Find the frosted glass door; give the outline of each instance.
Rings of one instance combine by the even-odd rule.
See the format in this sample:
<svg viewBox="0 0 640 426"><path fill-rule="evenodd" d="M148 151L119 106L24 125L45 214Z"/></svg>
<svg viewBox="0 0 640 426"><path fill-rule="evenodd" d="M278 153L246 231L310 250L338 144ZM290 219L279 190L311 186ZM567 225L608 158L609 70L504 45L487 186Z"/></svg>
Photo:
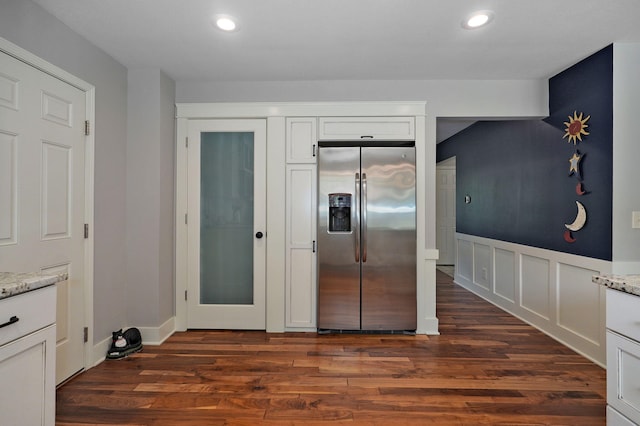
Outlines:
<svg viewBox="0 0 640 426"><path fill-rule="evenodd" d="M200 236L200 304L253 304L253 210L253 184L254 134L249 132L202 132L201 137Z"/></svg>
<svg viewBox="0 0 640 426"><path fill-rule="evenodd" d="M266 124L264 120L198 120L189 124L189 145L188 150L189 174L188 203L189 207L188 224L189 245L188 254L189 259L187 304L188 328L265 329L265 295L266 213Z"/></svg>

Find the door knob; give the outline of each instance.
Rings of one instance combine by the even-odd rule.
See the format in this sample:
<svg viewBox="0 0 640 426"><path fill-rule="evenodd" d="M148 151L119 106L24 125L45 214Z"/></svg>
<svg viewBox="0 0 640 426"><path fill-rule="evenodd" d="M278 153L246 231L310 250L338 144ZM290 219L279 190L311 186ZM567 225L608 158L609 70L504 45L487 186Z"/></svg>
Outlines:
<svg viewBox="0 0 640 426"><path fill-rule="evenodd" d="M255 235L255 236L257 239L261 239L262 238L264 234L262 232L258 231Z"/></svg>

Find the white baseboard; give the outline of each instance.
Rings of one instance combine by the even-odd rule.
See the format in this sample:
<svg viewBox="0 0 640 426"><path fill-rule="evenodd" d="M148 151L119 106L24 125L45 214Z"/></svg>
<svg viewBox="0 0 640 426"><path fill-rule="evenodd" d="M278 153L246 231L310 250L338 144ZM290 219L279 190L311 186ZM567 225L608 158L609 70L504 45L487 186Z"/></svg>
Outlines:
<svg viewBox="0 0 640 426"><path fill-rule="evenodd" d="M592 353L588 353L562 338L548 329L533 322L511 309L505 304L496 303L496 301L486 297L484 293L477 291L477 288L471 286L467 283L461 282L454 280L454 283L466 289L486 301L496 306L531 326L581 355L603 368L606 369L606 360L594 357Z"/></svg>
<svg viewBox="0 0 640 426"><path fill-rule="evenodd" d="M171 317L164 323L158 327L137 327L142 335L143 345L156 346L161 344L175 332L175 317ZM87 364L90 368L94 367L103 362L106 358L107 351L110 349L112 342L112 338L111 336L104 339L93 346L92 355L92 359ZM123 327L123 330L125 330L132 327Z"/></svg>
<svg viewBox="0 0 640 426"><path fill-rule="evenodd" d="M138 327L141 333L144 345L160 345L175 332L175 317L171 317L164 323L158 327Z"/></svg>
<svg viewBox="0 0 640 426"><path fill-rule="evenodd" d="M107 337L107 338L99 342L93 346L92 357L90 361L87 365L91 368L96 366L103 362L106 358L107 351L109 350L112 342L112 337Z"/></svg>
<svg viewBox="0 0 640 426"><path fill-rule="evenodd" d="M287 333L291 332L302 333L316 333L318 328L314 327L284 327L286 328L282 331L271 331L267 330L267 333Z"/></svg>
<svg viewBox="0 0 640 426"><path fill-rule="evenodd" d="M592 276L611 272L611 262L496 240L456 233L456 262L454 282L538 329L568 347L601 366L606 365L605 300L604 287L592 283Z"/></svg>
<svg viewBox="0 0 640 426"><path fill-rule="evenodd" d="M439 335L439 322L438 318L435 317L431 318L423 318L422 324L425 326L416 330L416 334L433 335Z"/></svg>

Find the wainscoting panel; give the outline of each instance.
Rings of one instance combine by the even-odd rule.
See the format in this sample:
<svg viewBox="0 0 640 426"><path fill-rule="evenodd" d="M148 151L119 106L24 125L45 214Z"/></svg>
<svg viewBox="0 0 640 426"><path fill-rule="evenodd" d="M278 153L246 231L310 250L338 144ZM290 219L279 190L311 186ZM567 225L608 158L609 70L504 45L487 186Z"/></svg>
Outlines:
<svg viewBox="0 0 640 426"><path fill-rule="evenodd" d="M471 241L460 240L458 239L456 244L457 248L457 254L456 269L455 274L461 276L465 281L473 282L473 249Z"/></svg>
<svg viewBox="0 0 640 426"><path fill-rule="evenodd" d="M558 288L557 295L558 303L557 324L570 332L583 337L595 344L599 343L598 323L604 322L604 318L600 318L600 296L599 287L590 283L591 277L599 272L597 271L566 264L558 263Z"/></svg>
<svg viewBox="0 0 640 426"><path fill-rule="evenodd" d="M515 253L512 251L496 248L495 251L495 258L494 262L495 266L495 272L494 291L496 295L504 298L507 302L516 303L516 274Z"/></svg>
<svg viewBox="0 0 640 426"><path fill-rule="evenodd" d="M606 366L605 333L605 309L604 288L591 282L592 275L610 273L612 268L611 262L496 240L456 233L457 258L454 281L497 306L530 324L600 365Z"/></svg>
<svg viewBox="0 0 640 426"><path fill-rule="evenodd" d="M521 255L521 306L545 320L548 320L550 311L549 302L550 289L549 272L550 264L549 260L529 255Z"/></svg>
<svg viewBox="0 0 640 426"><path fill-rule="evenodd" d="M491 250L490 246L483 244L473 243L474 265L474 283L487 290L490 290L491 266Z"/></svg>

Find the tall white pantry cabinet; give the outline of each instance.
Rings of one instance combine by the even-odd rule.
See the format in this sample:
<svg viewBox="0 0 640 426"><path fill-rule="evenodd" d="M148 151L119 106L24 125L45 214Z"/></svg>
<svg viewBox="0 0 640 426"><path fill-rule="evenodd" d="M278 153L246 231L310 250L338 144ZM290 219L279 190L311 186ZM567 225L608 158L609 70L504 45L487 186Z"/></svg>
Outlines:
<svg viewBox="0 0 640 426"><path fill-rule="evenodd" d="M316 255L316 243L317 167L316 163L317 153L317 119L313 117L286 117L286 236L285 327L290 328L308 328L312 329L316 327L316 270L317 266Z"/></svg>

